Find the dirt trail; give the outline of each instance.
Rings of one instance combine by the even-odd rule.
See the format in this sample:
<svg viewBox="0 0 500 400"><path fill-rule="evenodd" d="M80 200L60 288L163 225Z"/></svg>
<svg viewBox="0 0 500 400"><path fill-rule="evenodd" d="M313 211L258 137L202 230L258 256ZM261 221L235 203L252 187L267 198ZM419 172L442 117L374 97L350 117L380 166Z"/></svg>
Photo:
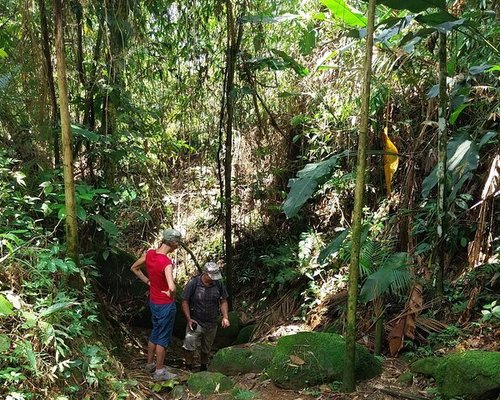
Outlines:
<svg viewBox="0 0 500 400"><path fill-rule="evenodd" d="M385 359L383 366L383 372L381 376L359 384L356 392L349 394L333 392L329 385L318 386L299 391L286 390L276 387L264 374L248 374L231 377L239 388L253 393L253 400L355 400L368 399L372 400L417 399L428 399L423 388L427 382L415 380L411 386L403 387L396 382L397 378L407 370L407 364L399 359ZM131 353L124 355L123 361L127 378L138 380L138 385L131 395L130 399L173 399L171 388L166 382L162 388L146 373L141 368L146 362L145 348L138 348L136 344L127 343ZM177 384L184 385L184 399L228 400L232 397L227 394L221 394L206 396L199 396L189 393L186 383L192 372L184 370L181 346L182 340L174 338L172 346L167 350L166 363L179 376L176 380ZM135 330L137 341L147 342L147 330ZM388 394L392 391L394 395ZM244 397L245 400L251 397Z"/></svg>

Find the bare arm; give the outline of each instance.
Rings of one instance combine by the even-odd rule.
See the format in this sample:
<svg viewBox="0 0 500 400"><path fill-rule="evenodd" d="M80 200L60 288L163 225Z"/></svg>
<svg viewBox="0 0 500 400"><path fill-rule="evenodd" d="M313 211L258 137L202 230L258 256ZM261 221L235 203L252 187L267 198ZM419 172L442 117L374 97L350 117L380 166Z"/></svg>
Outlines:
<svg viewBox="0 0 500 400"><path fill-rule="evenodd" d="M219 303L220 304L220 308L222 315L221 327L226 328L230 326L230 323L228 315L228 303L226 299L222 299Z"/></svg>
<svg viewBox="0 0 500 400"><path fill-rule="evenodd" d="M194 321L196 324L196 321L192 320L190 315L190 311L189 302L186 300L182 300L182 310L186 318L186 320L190 330L193 330L193 326L192 325Z"/></svg>
<svg viewBox="0 0 500 400"><path fill-rule="evenodd" d="M168 290L166 294L171 298L174 299L175 297L176 288L175 283L173 276L173 268L172 264L171 264L166 267L164 271L166 279L168 286Z"/></svg>
<svg viewBox="0 0 500 400"><path fill-rule="evenodd" d="M142 267L145 263L146 256L144 255L140 257L137 261L134 262L130 269L141 281L148 285L150 284L149 280L146 275L142 272Z"/></svg>

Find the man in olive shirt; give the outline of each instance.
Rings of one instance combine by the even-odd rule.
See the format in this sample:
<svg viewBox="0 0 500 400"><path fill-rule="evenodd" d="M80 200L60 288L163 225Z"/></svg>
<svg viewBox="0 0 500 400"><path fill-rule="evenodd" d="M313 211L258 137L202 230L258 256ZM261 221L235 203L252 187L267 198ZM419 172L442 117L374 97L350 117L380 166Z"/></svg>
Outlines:
<svg viewBox="0 0 500 400"><path fill-rule="evenodd" d="M182 309L187 321L186 334L183 345L185 353L185 362L188 369L193 369L193 358L197 342L201 341L200 358L201 370L206 371L211 348L214 341L217 329L217 321L219 314L219 309L222 314L221 327L226 328L230 326L228 315L227 290L221 281L222 277L218 265L213 262L209 262L204 265L202 274L195 277L190 280L184 289L182 296Z"/></svg>

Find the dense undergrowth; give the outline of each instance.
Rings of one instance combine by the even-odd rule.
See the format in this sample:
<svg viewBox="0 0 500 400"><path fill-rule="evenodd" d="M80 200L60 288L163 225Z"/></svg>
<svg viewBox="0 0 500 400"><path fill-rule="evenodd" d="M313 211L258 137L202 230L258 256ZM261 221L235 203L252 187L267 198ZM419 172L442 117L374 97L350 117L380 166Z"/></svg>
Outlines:
<svg viewBox="0 0 500 400"><path fill-rule="evenodd" d="M0 90L0 141L0 395L13 399L46 398L124 398L135 382L128 379L120 360L120 338L113 343L95 282L102 282L96 254L105 258L119 247L137 255L154 243L158 229L171 225L180 228L199 263L224 258L218 162L222 140L216 136L220 103L214 90L222 85L223 21L214 16L221 4L208 1L200 8L170 8L170 3L140 6L131 13L128 61L123 72L125 82L107 82L106 56L93 60L104 13L99 2L85 3L85 70L90 80L93 75L96 104L113 93L119 116L113 136L107 135L98 116L93 126L82 118L88 88L79 82L77 54L69 50L71 109L74 120L76 196L81 255L78 263L65 257L64 221L65 211L61 171L52 165L47 95L38 82L42 80L41 45L30 41L39 34L37 10L29 9L15 18L1 19L0 41ZM406 310L410 287L421 284L422 316L449 326L420 324L414 340L405 340L401 351L413 358L463 347L498 349L487 337L494 334L500 319L498 298L500 238L498 231L498 120L499 116L498 55L498 11L492 1L475 1L454 11L465 21L446 24L449 38L448 90L450 97L448 157L448 177L445 293L439 301L435 299L436 197L436 23L421 13L419 23L411 13L379 7L371 114L370 153L361 260L361 306L359 310L359 331L368 346L373 346L374 325L384 309L385 331L392 329L396 317ZM355 181L353 152L357 139L360 67L363 57L362 29L346 16L330 12L325 4L284 1L274 7L259 1L242 21L245 27L235 93L238 133L235 146L233 227L235 251L234 296L236 308L259 317L279 308L275 323L306 322L314 329L343 332L344 306L341 296L347 285L350 250L350 226ZM402 155L392 182L392 194L387 196L381 154L384 127ZM305 198L294 198L295 215L285 215L282 207L293 188L313 165L325 168L326 173L314 175L314 188ZM197 271L190 255L181 250L176 257L181 281ZM68 9L71 37L77 37L77 12ZM162 6L183 16L164 24ZM110 159L114 164L114 181L106 182L104 168ZM152 37L147 36L151 21L161 21ZM36 56L26 58L28 44ZM18 10L12 1L1 7ZM197 27L182 22L192 17ZM184 42L183 51L171 52ZM354 4L364 10L363 1Z"/></svg>

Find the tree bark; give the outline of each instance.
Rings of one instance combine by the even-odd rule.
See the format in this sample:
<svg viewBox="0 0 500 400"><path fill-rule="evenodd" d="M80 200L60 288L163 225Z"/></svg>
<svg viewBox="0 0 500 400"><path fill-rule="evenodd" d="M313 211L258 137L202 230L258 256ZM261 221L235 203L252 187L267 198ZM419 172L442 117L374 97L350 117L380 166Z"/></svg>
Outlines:
<svg viewBox="0 0 500 400"><path fill-rule="evenodd" d="M106 18L109 32L109 42L110 46L107 60L109 75L109 84L114 96L110 96L109 90L106 94L103 106L103 135L107 135L111 138L115 135L117 128L116 123L121 94L124 90L124 84L122 78L122 74L124 62L124 49L126 48L128 39L127 25L129 10L129 4L128 0L106 0L105 4L108 12L110 15ZM110 153L107 153L103 161L104 178L106 183L109 187L113 186L115 178L116 166L116 162L110 157ZM112 154L115 147L114 140L110 140L111 146L110 151Z"/></svg>
<svg viewBox="0 0 500 400"><path fill-rule="evenodd" d="M436 267L435 272L436 295L439 297L444 294L445 254L446 251L445 246L446 218L445 202L446 192L447 134L447 125L446 121L447 101L446 65L447 61L446 42L446 33L439 33L439 97L438 122L438 157L437 178L438 182L437 205L437 242L435 248L436 257L435 262Z"/></svg>
<svg viewBox="0 0 500 400"><path fill-rule="evenodd" d="M358 290L360 249L360 239L362 223L362 213L365 182L365 175L369 117L369 105L370 93L373 38L376 0L370 0L368 7L368 21L366 47L366 51L363 76L364 74L362 97L360 130L359 134L356 177L355 196L352 220L352 246L349 270L348 304L346 330L346 349L344 366L343 389L347 392L351 392L355 390L355 363L356 321L356 313Z"/></svg>
<svg viewBox="0 0 500 400"><path fill-rule="evenodd" d="M242 23L238 27L238 32L236 35L233 6L231 0L226 0L227 24L227 41L228 45L227 54L227 75L225 95L226 95L226 133L225 148L224 171L224 192L225 226L224 236L225 242L225 261L227 289L230 296L228 300L229 308L232 309L232 285L233 263L232 226L232 152L234 105L235 101L234 90L234 83L236 64L236 60L243 33Z"/></svg>
<svg viewBox="0 0 500 400"><path fill-rule="evenodd" d="M54 0L55 34L55 40L57 67L57 75L60 106L63 157L63 167L66 213L66 233L67 255L71 258L78 264L78 237L75 194L75 187L73 171L72 137L70 117L66 72L66 66L64 50L64 26L61 0Z"/></svg>
<svg viewBox="0 0 500 400"><path fill-rule="evenodd" d="M53 156L54 158L53 162L55 168L59 167L60 163L59 133L56 129L58 120L58 114L53 69L50 52L50 43L48 25L45 4L45 0L38 0L38 4L40 13L40 20L42 40L42 48L48 89L50 98L51 108L51 115L50 119L51 127Z"/></svg>

